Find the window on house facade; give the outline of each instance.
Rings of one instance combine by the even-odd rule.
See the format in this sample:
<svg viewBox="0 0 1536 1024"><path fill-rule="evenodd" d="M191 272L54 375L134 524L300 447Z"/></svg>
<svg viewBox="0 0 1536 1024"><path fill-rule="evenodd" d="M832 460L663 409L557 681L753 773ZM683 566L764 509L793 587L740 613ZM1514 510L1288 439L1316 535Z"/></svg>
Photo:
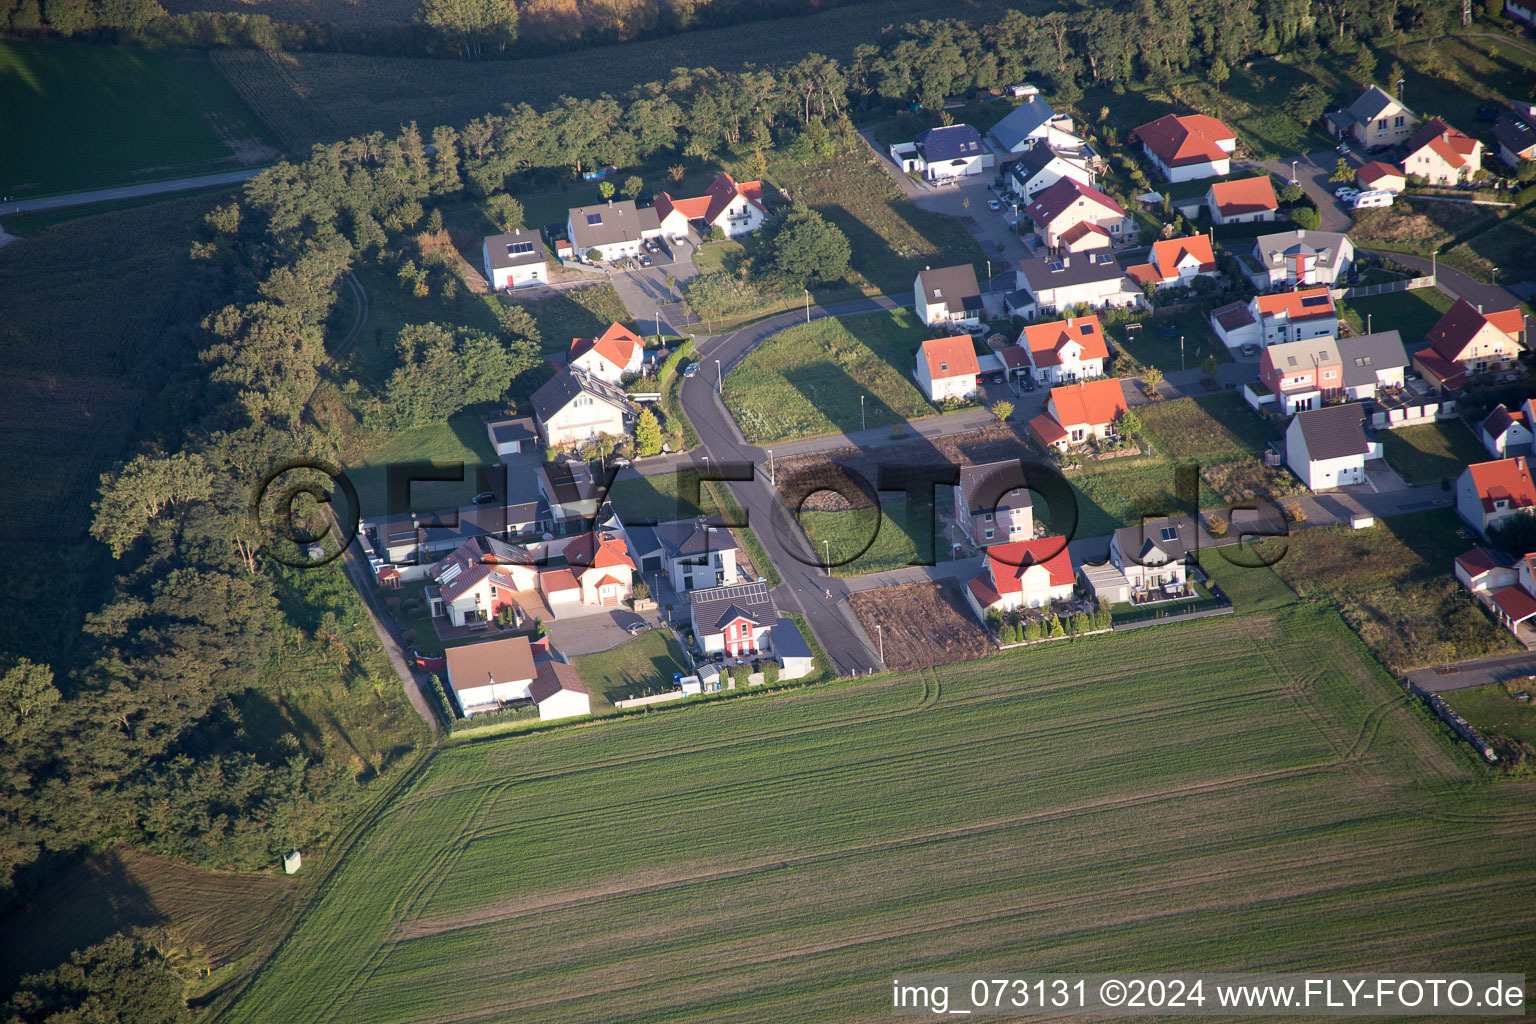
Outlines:
<svg viewBox="0 0 1536 1024"><path fill-rule="evenodd" d="M1403 115L1399 115L1394 118L1394 127L1402 127L1405 122L1405 118Z"/></svg>
<svg viewBox="0 0 1536 1024"><path fill-rule="evenodd" d="M984 535L985 539L989 540L993 539L994 535L994 529L987 529Z"/></svg>

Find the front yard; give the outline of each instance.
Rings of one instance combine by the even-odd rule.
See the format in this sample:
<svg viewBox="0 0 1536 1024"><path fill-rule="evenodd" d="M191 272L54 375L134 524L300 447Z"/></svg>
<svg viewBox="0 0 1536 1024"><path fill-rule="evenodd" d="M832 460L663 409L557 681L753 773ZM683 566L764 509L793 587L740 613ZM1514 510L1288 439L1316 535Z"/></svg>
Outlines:
<svg viewBox="0 0 1536 1024"><path fill-rule="evenodd" d="M672 633L665 629L653 629L608 651L575 657L571 661L589 691L592 713L597 714L611 710L614 701L673 689L673 674L690 672L686 657Z"/></svg>
<svg viewBox="0 0 1536 1024"><path fill-rule="evenodd" d="M1379 432L1386 461L1405 481L1413 485L1430 484L1446 480L1454 482L1468 465L1486 461L1491 457L1461 420L1454 420L1407 427Z"/></svg>
<svg viewBox="0 0 1536 1024"><path fill-rule="evenodd" d="M906 309L845 318L827 318L791 328L765 341L725 377L724 401L749 443L768 444L786 439L871 428L888 427L935 413L911 377L917 349L930 332Z"/></svg>

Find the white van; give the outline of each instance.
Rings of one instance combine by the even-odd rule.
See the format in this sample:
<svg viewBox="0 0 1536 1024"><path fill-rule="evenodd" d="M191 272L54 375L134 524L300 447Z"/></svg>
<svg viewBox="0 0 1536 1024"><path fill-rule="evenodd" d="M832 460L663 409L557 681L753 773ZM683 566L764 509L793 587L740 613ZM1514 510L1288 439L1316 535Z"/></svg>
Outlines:
<svg viewBox="0 0 1536 1024"><path fill-rule="evenodd" d="M1351 209L1357 209L1383 207L1390 207L1393 203L1394 197L1391 192L1383 190L1372 190L1361 193L1352 200L1350 205Z"/></svg>

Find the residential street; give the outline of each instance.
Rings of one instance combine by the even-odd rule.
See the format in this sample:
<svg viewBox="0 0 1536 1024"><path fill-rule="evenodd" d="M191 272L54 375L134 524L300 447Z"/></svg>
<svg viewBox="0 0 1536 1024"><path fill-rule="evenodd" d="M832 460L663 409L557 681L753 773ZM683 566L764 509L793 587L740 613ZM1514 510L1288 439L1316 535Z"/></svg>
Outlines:
<svg viewBox="0 0 1536 1024"><path fill-rule="evenodd" d="M1462 661L1448 667L1450 671L1429 667L1408 671L1407 680L1420 691L1442 692L1476 687L1518 677L1536 675L1536 651Z"/></svg>

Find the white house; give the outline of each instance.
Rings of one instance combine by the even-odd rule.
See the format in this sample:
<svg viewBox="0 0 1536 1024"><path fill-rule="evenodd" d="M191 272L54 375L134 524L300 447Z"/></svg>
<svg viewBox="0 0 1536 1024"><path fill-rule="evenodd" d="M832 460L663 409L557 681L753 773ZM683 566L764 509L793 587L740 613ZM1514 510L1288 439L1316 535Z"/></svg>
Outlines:
<svg viewBox="0 0 1536 1024"><path fill-rule="evenodd" d="M1398 144L1408 138L1417 123L1416 115L1380 87L1372 85L1349 107L1327 113L1324 121L1331 133L1338 137L1351 136L1360 146L1370 149Z"/></svg>
<svg viewBox="0 0 1536 1024"><path fill-rule="evenodd" d="M1312 285L1335 286L1353 263L1354 247L1347 234L1301 229L1257 236L1248 260L1242 261L1245 273L1256 288L1265 289L1284 287L1292 288Z"/></svg>
<svg viewBox="0 0 1536 1024"><path fill-rule="evenodd" d="M1219 272L1210 236L1204 234L1155 241L1151 247L1148 262L1127 268L1128 275L1139 284L1149 284L1159 287L1190 285L1199 277L1218 278Z"/></svg>
<svg viewBox="0 0 1536 1024"><path fill-rule="evenodd" d="M979 390L976 378L979 373L979 363L972 338L967 334L943 338L926 340L918 350L915 375L920 388L930 401L939 404L951 399L965 400L975 397Z"/></svg>
<svg viewBox="0 0 1536 1024"><path fill-rule="evenodd" d="M1501 161L1510 169L1518 169L1520 161L1536 159L1536 129L1524 118L1502 115L1494 125L1494 136L1498 145L1498 154Z"/></svg>
<svg viewBox="0 0 1536 1024"><path fill-rule="evenodd" d="M1408 358L1398 330L1394 330L1337 339L1336 344L1341 359L1344 393L1351 399L1374 399L1386 391L1403 387Z"/></svg>
<svg viewBox="0 0 1536 1024"><path fill-rule="evenodd" d="M536 659L535 676L528 688L528 698L537 706L540 720L546 721L591 714L589 693L575 668L569 664L555 659L541 660Z"/></svg>
<svg viewBox="0 0 1536 1024"><path fill-rule="evenodd" d="M547 445L556 446L585 442L605 434L620 436L626 433L632 414L625 395L610 383L579 370L567 370L558 374L535 392L531 399L536 422Z"/></svg>
<svg viewBox="0 0 1536 1024"><path fill-rule="evenodd" d="M1100 228L1115 244L1130 241L1135 232L1134 222L1122 207L1106 194L1071 177L1063 177L1038 194L1025 209L1038 239L1046 246L1054 248L1061 244L1062 236L1079 225L1086 224Z"/></svg>
<svg viewBox="0 0 1536 1024"><path fill-rule="evenodd" d="M1027 97L1023 103L993 126L988 133L988 144L1001 158L1008 159L1038 144L1049 145L1057 141L1062 142L1077 141L1073 135L1074 125L1070 116L1056 113L1047 101L1035 93Z"/></svg>
<svg viewBox="0 0 1536 1024"><path fill-rule="evenodd" d="M753 233L763 225L767 215L763 200L763 190L761 181L737 182L729 173L721 172L701 197L675 198L664 192L657 196L654 207L662 235L673 238L687 237L691 226L706 234L718 226L727 238Z"/></svg>
<svg viewBox="0 0 1536 1024"><path fill-rule="evenodd" d="M573 256L580 259L597 258L607 260L640 254L645 240L660 236L662 232L657 211L654 207L638 208L633 200L609 200L604 204L573 208L568 211L567 230Z"/></svg>
<svg viewBox="0 0 1536 1024"><path fill-rule="evenodd" d="M1533 483L1528 457L1516 457L1470 465L1459 477L1456 490L1458 515L1486 539L1492 529L1511 517L1536 513L1536 487Z"/></svg>
<svg viewBox="0 0 1536 1024"><path fill-rule="evenodd" d="M611 384L618 384L625 374L637 373L641 370L644 356L644 341L632 331L615 322L598 337L572 340L568 358L568 366Z"/></svg>
<svg viewBox="0 0 1536 1024"><path fill-rule="evenodd" d="M1365 461L1380 456L1381 445L1366 438L1363 426L1364 413L1360 404L1353 402L1298 412L1288 426L1285 436L1287 465L1308 488L1314 491L1365 483Z"/></svg>
<svg viewBox="0 0 1536 1024"><path fill-rule="evenodd" d="M1109 356L1104 330L1096 314L1025 326L1016 344L1026 353L1033 378L1042 385L1053 385L1103 376L1105 363Z"/></svg>
<svg viewBox="0 0 1536 1024"><path fill-rule="evenodd" d="M982 573L967 583L967 598L983 618L989 610L1008 611L1016 609L1040 607L1071 597L1075 586L1075 578L1066 538L1055 536L1038 539L994 545L987 548L982 557Z"/></svg>
<svg viewBox="0 0 1536 1024"><path fill-rule="evenodd" d="M1111 535L1110 562L1125 576L1133 595L1149 594L1155 591L1182 591L1186 584L1188 555L1198 549L1196 526L1191 516L1175 516L1144 520L1143 525L1120 528Z"/></svg>
<svg viewBox="0 0 1536 1024"><path fill-rule="evenodd" d="M753 582L694 590L689 595L690 621L697 646L706 653L723 653L730 657L747 657L772 650L772 629L778 618L765 582Z"/></svg>
<svg viewBox="0 0 1536 1024"><path fill-rule="evenodd" d="M970 125L957 124L929 129L919 134L912 143L893 145L890 150L892 158L904 172L920 172L929 182L942 183L983 173L994 165L994 155L984 145L979 134Z"/></svg>
<svg viewBox="0 0 1536 1024"><path fill-rule="evenodd" d="M488 421L486 425L490 441L497 455L517 454L527 449L531 450L538 442L537 426L531 417L516 417Z"/></svg>
<svg viewBox="0 0 1536 1024"><path fill-rule="evenodd" d="M779 617L773 623L771 632L772 648L781 666L780 679L788 681L802 678L814 671L814 657L809 645L793 620L786 617Z"/></svg>
<svg viewBox="0 0 1536 1024"><path fill-rule="evenodd" d="M1050 146L1038 145L1024 151L1009 165L1007 171L1014 191L1028 202L1061 179L1067 178L1089 187L1096 187L1096 177L1089 163L1071 160Z"/></svg>
<svg viewBox="0 0 1536 1024"><path fill-rule="evenodd" d="M532 649L527 636L516 636L451 648L446 651L446 674L460 711L467 719L475 714L499 710L502 706L525 700L536 675Z"/></svg>
<svg viewBox="0 0 1536 1024"><path fill-rule="evenodd" d="M589 607L615 607L632 597L635 566L623 537L614 531L598 530L572 538L562 549L568 566L578 585L581 603Z"/></svg>
<svg viewBox="0 0 1536 1024"><path fill-rule="evenodd" d="M1103 378L1095 380L1064 385L1052 388L1044 412L1030 420L1032 432L1046 445L1063 450L1072 445L1081 444L1092 438L1105 438L1114 433L1116 420L1128 409L1122 382L1119 378Z"/></svg>
<svg viewBox="0 0 1536 1024"><path fill-rule="evenodd" d="M1145 305L1145 296L1108 248L1087 252L1067 253L1021 260L1016 270L1017 291L1005 297L1005 307L1011 315L1042 316L1083 304L1091 308L1120 307L1137 307Z"/></svg>
<svg viewBox="0 0 1536 1024"><path fill-rule="evenodd" d="M1230 158L1236 148L1236 133L1218 119L1204 115L1175 116L1170 114L1136 128L1130 137L1141 143L1143 150L1166 180L1174 183L1212 177L1223 177L1230 173Z"/></svg>
<svg viewBox="0 0 1536 1024"><path fill-rule="evenodd" d="M739 581L737 545L729 529L702 519L687 519L648 526L640 525L627 527L625 531L629 546L642 576L652 577L665 575L674 591L680 595L694 590L730 585Z"/></svg>
<svg viewBox="0 0 1536 1024"><path fill-rule="evenodd" d="M1533 401L1528 397L1521 406L1511 411L1502 403L1497 404L1488 414L1480 426L1479 433L1484 446L1497 460L1517 455L1528 455L1531 451L1533 416Z"/></svg>
<svg viewBox="0 0 1536 1024"><path fill-rule="evenodd" d="M486 279L495 291L547 283L549 277L543 244L537 231L522 229L515 232L490 236L484 239L482 253Z"/></svg>
<svg viewBox="0 0 1536 1024"><path fill-rule="evenodd" d="M1336 337L1338 332L1337 312L1328 288L1312 288L1257 296L1246 303L1233 303L1211 311L1210 320L1213 330L1230 350L1249 344L1264 346L1325 336Z"/></svg>
<svg viewBox="0 0 1536 1024"><path fill-rule="evenodd" d="M914 286L915 309L920 320L927 325L952 325L963 328L979 326L983 310L981 295L974 269L971 263L934 269L927 267L917 275Z"/></svg>
<svg viewBox="0 0 1536 1024"><path fill-rule="evenodd" d="M1482 547L1476 547L1454 559L1453 571L1457 579L1473 594L1489 594L1517 583L1518 574L1511 561L1499 551Z"/></svg>
<svg viewBox="0 0 1536 1024"><path fill-rule="evenodd" d="M1278 219L1278 198L1274 190L1271 177L1266 173L1250 178L1213 183L1207 191L1205 203L1210 212L1212 223L1219 226L1232 224L1271 221Z"/></svg>

